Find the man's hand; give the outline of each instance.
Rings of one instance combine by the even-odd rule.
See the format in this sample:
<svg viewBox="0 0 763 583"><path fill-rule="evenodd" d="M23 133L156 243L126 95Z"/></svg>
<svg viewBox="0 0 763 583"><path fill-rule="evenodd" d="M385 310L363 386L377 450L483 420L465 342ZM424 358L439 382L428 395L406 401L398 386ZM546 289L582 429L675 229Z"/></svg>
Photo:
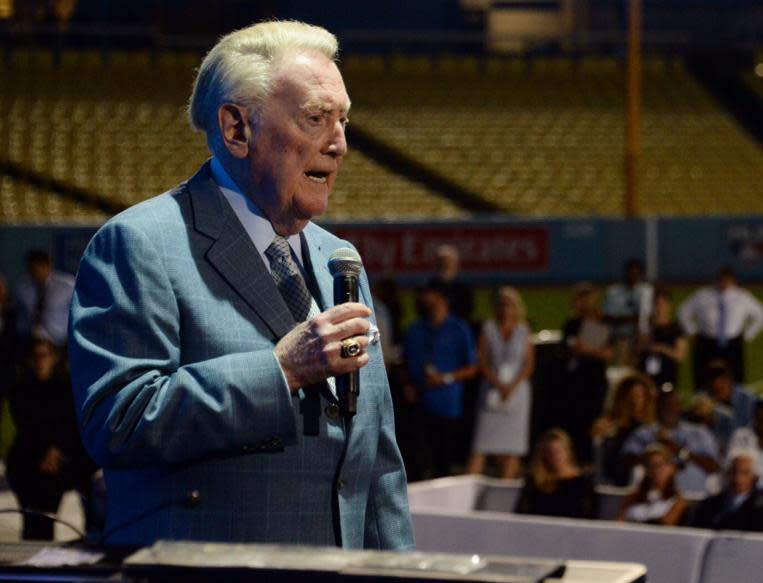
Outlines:
<svg viewBox="0 0 763 583"><path fill-rule="evenodd" d="M371 325L367 319L371 314L371 310L363 304L349 302L332 307L314 318L301 323L280 340L273 351L286 377L290 391L294 393L301 387L322 381L331 376L337 376L357 370L368 363L369 358L365 350L369 344L368 331ZM351 337L361 345L361 353L354 357L342 357L341 352L341 341Z"/></svg>

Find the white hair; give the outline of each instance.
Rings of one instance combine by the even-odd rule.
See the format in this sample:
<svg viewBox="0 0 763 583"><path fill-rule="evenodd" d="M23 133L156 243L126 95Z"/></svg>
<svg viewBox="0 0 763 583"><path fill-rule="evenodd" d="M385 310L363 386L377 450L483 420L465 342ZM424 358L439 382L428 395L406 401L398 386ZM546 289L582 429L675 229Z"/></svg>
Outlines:
<svg viewBox="0 0 763 583"><path fill-rule="evenodd" d="M750 447L733 447L728 453L726 457L726 471L730 470L736 460L743 457L747 458L751 461L754 474L760 477L760 457L758 451Z"/></svg>
<svg viewBox="0 0 763 583"><path fill-rule="evenodd" d="M215 152L220 139L217 115L220 106L226 103L234 103L245 107L251 120L256 121L261 106L270 91L274 67L288 51L317 51L332 60L337 60L338 44L335 36L323 28L296 21L269 21L259 23L233 32L223 37L206 55L198 70L188 108L191 125L196 129L205 132L210 149Z"/></svg>

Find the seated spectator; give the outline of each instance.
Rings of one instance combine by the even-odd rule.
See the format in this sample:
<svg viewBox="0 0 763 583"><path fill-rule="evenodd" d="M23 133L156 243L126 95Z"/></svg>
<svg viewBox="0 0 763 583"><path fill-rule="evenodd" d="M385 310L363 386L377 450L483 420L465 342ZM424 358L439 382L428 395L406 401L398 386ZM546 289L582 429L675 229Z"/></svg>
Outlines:
<svg viewBox="0 0 763 583"><path fill-rule="evenodd" d="M734 381L733 372L723 360L714 360L708 365L706 374L708 394L718 406L726 408L732 415L734 422L734 429L751 425L753 411L756 400L755 396Z"/></svg>
<svg viewBox="0 0 763 583"><path fill-rule="evenodd" d="M565 368L556 405L559 409L556 415L558 424L568 432L581 462L586 465L591 463L593 457L590 434L592 423L601 413L608 388L606 373L606 367L613 354L611 331L610 327L602 321L598 304L598 295L595 288L588 283L576 285L572 302L574 316L564 325L562 344L565 351Z"/></svg>
<svg viewBox="0 0 763 583"><path fill-rule="evenodd" d="M763 400L758 400L754 407L752 426L739 428L733 434L729 443L728 451L741 450L749 450L757 452L758 457L757 466L759 469L763 469ZM763 476L760 476L759 484L763 488Z"/></svg>
<svg viewBox="0 0 763 583"><path fill-rule="evenodd" d="M650 378L638 373L624 377L616 386L610 409L592 425L592 434L596 447L599 471L599 480L603 483L608 483L625 487L630 481L630 468L621 462L621 447L634 431L645 424L654 423L654 387Z"/></svg>
<svg viewBox="0 0 763 583"><path fill-rule="evenodd" d="M669 386L678 387L678 374L679 368L686 355L687 342L680 324L675 320L671 318L671 294L665 289L657 289L654 296L653 313L647 333L640 345L639 369L650 376L657 387Z"/></svg>
<svg viewBox="0 0 763 583"><path fill-rule="evenodd" d="M76 488L82 495L87 511L92 477L96 468L81 444L75 414L72 391L68 378L59 365L58 352L50 341L38 339L31 342L28 366L17 383L11 389L8 396L10 409L16 428L16 435L7 458L7 475L10 486L22 509L48 513L57 512L63 493ZM23 521L23 539L53 540L53 522L46 517L27 513ZM89 531L99 526L88 522ZM86 513L86 520L95 518Z"/></svg>
<svg viewBox="0 0 763 583"><path fill-rule="evenodd" d="M721 455L728 450L728 443L734 431L735 425L732 411L727 407L717 404L710 396L705 393L699 393L694 396L687 414L687 420L707 428L714 436L718 445Z"/></svg>
<svg viewBox="0 0 763 583"><path fill-rule="evenodd" d="M720 469L718 445L712 434L704 427L682 420L682 405L677 391L663 392L658 393L656 413L657 423L643 426L633 432L624 444L622 450L624 462L632 467L639 463L650 444L658 441L674 455L674 462L679 469L677 478L679 487L682 491L697 492L705 492L708 477Z"/></svg>
<svg viewBox="0 0 763 583"><path fill-rule="evenodd" d="M534 370L535 354L530 330L526 323L524 302L516 289L506 286L498 290L494 299L494 317L484 324L479 343L480 368L484 379L480 396L473 450L468 463L468 473L477 474L483 472L488 454L496 456L500 465L501 477L508 479L520 477L520 458L528 453L530 422L531 388L529 380Z"/></svg>
<svg viewBox="0 0 763 583"><path fill-rule="evenodd" d="M680 524L687 507L687 503L678 489L676 481L676 467L671 451L661 444L655 443L646 448L643 458L643 463L645 467L645 474L635 491L626 497L620 510L618 520L646 524L653 524L673 526Z"/></svg>
<svg viewBox="0 0 763 583"><path fill-rule="evenodd" d="M750 531L763 531L763 492L756 486L760 475L758 463L758 451L740 449L731 451L728 456L727 481L726 488L720 493L701 502L696 512L692 525L705 528Z"/></svg>
<svg viewBox="0 0 763 583"><path fill-rule="evenodd" d="M576 461L570 438L566 432L556 428L548 431L541 437L535 449L526 481L515 508L516 513L578 518L595 518L597 503L592 476L582 472Z"/></svg>

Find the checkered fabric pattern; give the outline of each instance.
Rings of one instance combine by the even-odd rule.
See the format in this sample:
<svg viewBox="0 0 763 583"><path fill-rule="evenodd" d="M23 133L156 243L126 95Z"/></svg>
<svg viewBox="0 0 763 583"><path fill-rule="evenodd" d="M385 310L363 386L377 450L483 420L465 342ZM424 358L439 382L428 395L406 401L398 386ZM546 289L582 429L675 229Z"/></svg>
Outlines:
<svg viewBox="0 0 763 583"><path fill-rule="evenodd" d="M291 254L291 249L287 238L277 235L265 253L270 262L271 272L277 287L297 322L304 321L308 316L313 300L299 267Z"/></svg>

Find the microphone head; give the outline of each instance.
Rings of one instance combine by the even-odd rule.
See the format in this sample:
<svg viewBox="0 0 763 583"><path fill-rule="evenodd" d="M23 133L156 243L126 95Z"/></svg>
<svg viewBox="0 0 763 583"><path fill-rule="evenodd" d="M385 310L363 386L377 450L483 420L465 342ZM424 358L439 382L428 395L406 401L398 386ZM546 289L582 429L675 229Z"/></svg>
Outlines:
<svg viewBox="0 0 763 583"><path fill-rule="evenodd" d="M329 258L328 265L330 272L333 277L344 275L350 275L359 276L362 268L362 262L360 256L354 249L345 247L346 248L340 248L334 251Z"/></svg>

